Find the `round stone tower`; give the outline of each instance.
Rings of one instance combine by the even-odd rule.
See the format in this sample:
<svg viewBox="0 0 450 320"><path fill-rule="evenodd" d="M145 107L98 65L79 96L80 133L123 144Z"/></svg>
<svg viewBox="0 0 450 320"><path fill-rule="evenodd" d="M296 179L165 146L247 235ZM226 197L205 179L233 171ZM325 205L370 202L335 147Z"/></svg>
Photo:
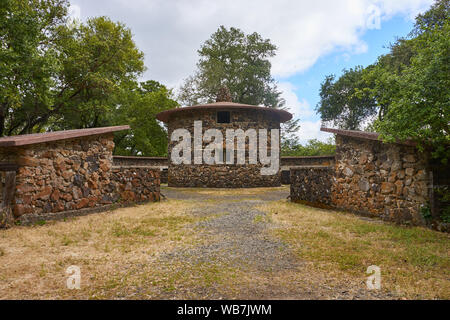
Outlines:
<svg viewBox="0 0 450 320"><path fill-rule="evenodd" d="M279 160L280 156L280 123L290 120L292 116L288 111L264 107L222 101L214 103L173 109L159 113L155 118L167 124L169 141L168 148L168 186L173 187L204 187L227 188L263 187L275 187L281 185Z"/></svg>

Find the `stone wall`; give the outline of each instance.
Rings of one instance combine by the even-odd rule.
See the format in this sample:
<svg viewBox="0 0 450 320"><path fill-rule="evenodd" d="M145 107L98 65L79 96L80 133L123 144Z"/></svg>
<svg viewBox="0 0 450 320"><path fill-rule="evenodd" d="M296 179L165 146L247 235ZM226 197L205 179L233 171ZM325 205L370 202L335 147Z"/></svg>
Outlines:
<svg viewBox="0 0 450 320"><path fill-rule="evenodd" d="M403 144L385 144L380 141L341 135L337 134L336 139L336 151L335 162L331 169L324 169L319 167L291 168L291 177L294 181L291 186L291 195L292 201L308 202L317 205L317 201L327 206L331 206L364 215L375 216L390 221L423 225L425 221L421 214L421 207L429 204L432 191L432 175L427 154L419 152L414 146Z"/></svg>
<svg viewBox="0 0 450 320"><path fill-rule="evenodd" d="M431 212L432 216L435 220L438 219L445 220L447 223L447 229L450 230L450 199L449 195L450 191L450 164L444 164L437 159L432 159L431 164L431 168L433 180L433 186L432 197L430 205Z"/></svg>
<svg viewBox="0 0 450 320"><path fill-rule="evenodd" d="M334 168L329 166L303 166L299 167L292 167L290 170L290 181L291 179L290 195L291 201L295 202L323 208L330 207L332 206L332 201L331 197L332 191L332 184L334 173Z"/></svg>
<svg viewBox="0 0 450 320"><path fill-rule="evenodd" d="M329 166L334 164L334 155L327 156L285 156L280 158L281 174L281 184L290 184L290 167L294 166L315 165L324 165ZM167 157L152 157L130 156L113 156L113 165L132 166L139 166L150 167L159 166L161 170L160 174L161 176L161 183L168 183L168 164L169 162ZM227 168L228 171L233 169Z"/></svg>
<svg viewBox="0 0 450 320"><path fill-rule="evenodd" d="M306 165L324 165L329 166L334 163L334 155L329 155L325 156L282 156L280 162L281 167L301 166ZM113 165L121 165L128 166L132 165L139 166L156 166L167 167L169 162L167 157L158 157L124 156L113 156Z"/></svg>
<svg viewBox="0 0 450 320"><path fill-rule="evenodd" d="M430 200L431 180L431 173L428 166L429 160L426 154L419 152L415 147L401 144L385 144L379 141L361 139L337 135L336 140L337 149L336 154L335 172L336 178L333 185L332 200L336 207L361 213L377 216L386 220L401 222L410 222L414 224L423 224L423 219L420 213L420 207L427 204Z"/></svg>
<svg viewBox="0 0 450 320"><path fill-rule="evenodd" d="M99 207L116 203L122 203L132 201L159 201L159 168L112 167L113 159L112 153L114 146L112 133L97 135L15 147L0 147L0 162L18 163L19 167L16 176L16 189L13 204L13 212L16 219L25 215L44 216L53 213Z"/></svg>
<svg viewBox="0 0 450 320"><path fill-rule="evenodd" d="M117 166L112 167L111 182L111 186L115 191L113 200L117 202L124 203L135 202L158 201L160 200L160 172L159 168L155 167L118 166Z"/></svg>
<svg viewBox="0 0 450 320"><path fill-rule="evenodd" d="M144 166L145 167L168 167L168 157L155 157L133 156L121 156L113 155L113 166L136 166L140 167Z"/></svg>
<svg viewBox="0 0 450 320"><path fill-rule="evenodd" d="M273 187L281 185L281 177L280 170L274 175L261 175L260 171L263 166L258 162L257 166L248 164L248 156L246 156L246 165L236 165L236 158L234 165L181 164L177 165L169 161L168 174L168 185L175 187L205 187L228 188L253 187ZM188 111L184 112L182 117L173 117L168 122L168 135L170 138L174 129L185 128L191 133L193 151L194 131L194 121L201 120L203 133L207 130L212 128L221 130L225 141L226 133L226 129L240 129L244 130L251 129L265 129L269 130L268 146L270 147L270 129L280 129L280 120L266 112L253 110L237 109L230 110L230 123L217 123L216 118L217 111L229 111L225 108L222 110L210 110L206 109L202 110ZM168 154L170 155L174 146L178 143L169 141ZM279 153L279 149L271 151ZM205 142L203 148L208 144ZM248 142L246 148L248 153ZM194 158L192 150L192 160Z"/></svg>
<svg viewBox="0 0 450 320"><path fill-rule="evenodd" d="M112 151L114 147L112 134L102 136L91 136L80 139L64 140L21 147L17 147L19 169L17 175L17 183L14 213L16 217L30 213L39 214L44 213L65 211L98 206L110 202L113 197L113 190L109 187L110 179L110 171L112 163Z"/></svg>
<svg viewBox="0 0 450 320"><path fill-rule="evenodd" d="M290 177L290 168L297 166L330 166L334 165L335 158L334 155L328 155L324 156L289 156L281 157L281 180L282 184L291 184Z"/></svg>
<svg viewBox="0 0 450 320"><path fill-rule="evenodd" d="M323 156L287 156L281 157L281 167L307 166L330 166L334 164L335 159L335 155L327 155Z"/></svg>
<svg viewBox="0 0 450 320"><path fill-rule="evenodd" d="M290 174L290 168L287 168L281 171L281 184L285 185L289 185L291 183Z"/></svg>
<svg viewBox="0 0 450 320"><path fill-rule="evenodd" d="M172 187L197 187L220 188L246 188L257 187L280 186L280 174L268 176L262 176L260 173L260 165L233 165L213 166L207 165L203 166L195 165L184 165L177 172L178 166L174 166L171 171L169 170L168 184Z"/></svg>
<svg viewBox="0 0 450 320"><path fill-rule="evenodd" d="M128 167L132 166L138 168L153 168L157 167L160 172L160 183L167 183L168 165L168 157L152 157L130 156L113 156L113 166L121 166Z"/></svg>

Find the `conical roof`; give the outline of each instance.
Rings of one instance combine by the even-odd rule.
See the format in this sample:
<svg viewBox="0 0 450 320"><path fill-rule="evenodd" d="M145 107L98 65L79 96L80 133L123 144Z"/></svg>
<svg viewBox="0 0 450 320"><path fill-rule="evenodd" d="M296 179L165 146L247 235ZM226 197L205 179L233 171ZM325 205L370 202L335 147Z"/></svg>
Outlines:
<svg viewBox="0 0 450 320"><path fill-rule="evenodd" d="M292 114L284 110L272 108L238 103L228 102L216 102L212 103L187 107L176 108L169 110L164 111L156 115L156 118L161 121L166 122L174 115L181 116L183 112L195 110L221 109L239 109L261 111L266 112L275 116L279 117L280 122L284 122L288 121L292 118Z"/></svg>

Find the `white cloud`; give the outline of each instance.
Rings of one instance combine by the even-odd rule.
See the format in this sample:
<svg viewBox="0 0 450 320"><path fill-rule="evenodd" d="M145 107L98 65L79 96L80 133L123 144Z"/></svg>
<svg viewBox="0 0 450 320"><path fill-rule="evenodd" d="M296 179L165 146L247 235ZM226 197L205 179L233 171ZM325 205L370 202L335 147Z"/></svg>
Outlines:
<svg viewBox="0 0 450 320"><path fill-rule="evenodd" d="M69 20L70 22L78 20L81 18L81 9L78 5L72 4L71 4L68 10L69 18Z"/></svg>
<svg viewBox="0 0 450 320"><path fill-rule="evenodd" d="M326 142L329 138L333 136L332 134L320 131L321 125L321 121L319 120L317 121L300 121L300 129L298 133L299 143L303 144L307 143L308 140L313 139L317 139L321 141Z"/></svg>
<svg viewBox="0 0 450 320"><path fill-rule="evenodd" d="M337 49L353 54L367 51L367 45L360 39L365 30L379 27L378 23L396 14L401 14L410 19L431 5L432 0L307 0L301 1L283 0L273 1L251 0L230 0L226 1L192 0L167 1L159 0L106 0L102 1L80 0L71 0L73 7L73 15L77 15L76 7L81 8L82 17L105 15L122 22L131 28L139 48L145 52L147 69L146 78L156 79L171 86L176 86L192 73L198 60L197 51L202 43L222 24L228 27L232 26L240 28L246 32L257 32L278 46L277 56L273 60L273 74L279 78L286 77L306 70L314 64L318 58Z"/></svg>
<svg viewBox="0 0 450 320"><path fill-rule="evenodd" d="M292 83L288 82L279 82L278 85L278 89L283 92L282 97L286 102L286 107L289 107L291 109L289 111L293 114L295 119L303 119L310 116L314 114L314 111L309 103L305 98L300 100L295 92L296 88Z"/></svg>
<svg viewBox="0 0 450 320"><path fill-rule="evenodd" d="M258 32L265 38L269 38L278 48L277 55L272 61L272 72L277 79L281 79L279 86L287 103L296 118L302 120L299 138L302 143L314 138L326 141L331 134L320 132L320 121L315 121L314 111L308 101L296 94L294 85L288 81L288 77L303 72L312 66L322 56L338 50L344 59L350 59L351 55L366 52L369 46L362 40L363 33L370 29L379 29L383 22L395 15L401 14L407 19L412 19L431 5L434 0L296 0L245 0L212 1L208 0L176 0L172 1L158 0L71 0L70 17L84 19L88 17L105 15L116 21L124 22L132 31L137 45L145 54L145 62L148 69L143 79L157 80L173 88L178 88L186 77L192 74L198 60L197 51L200 47L220 25L238 27L247 33Z"/></svg>

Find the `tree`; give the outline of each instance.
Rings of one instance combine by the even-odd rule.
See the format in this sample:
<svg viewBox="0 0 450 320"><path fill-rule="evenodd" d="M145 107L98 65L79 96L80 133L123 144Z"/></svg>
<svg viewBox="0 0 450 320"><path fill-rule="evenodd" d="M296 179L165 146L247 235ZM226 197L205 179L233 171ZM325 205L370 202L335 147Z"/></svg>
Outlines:
<svg viewBox="0 0 450 320"><path fill-rule="evenodd" d="M128 123L132 130L117 133L115 137L115 143L116 145L115 154L124 155L163 156L167 156L167 133L164 127L160 125L156 118L156 114L163 111L177 107L178 105L176 101L172 99L172 92L163 85L155 81L150 80L129 88L123 88L116 97L114 113L110 122L116 124Z"/></svg>
<svg viewBox="0 0 450 320"><path fill-rule="evenodd" d="M336 147L332 137L326 142L322 142L316 139L312 139L308 141L305 145L297 144L299 143L293 144L284 144L282 148L282 152L283 156L314 156L335 155Z"/></svg>
<svg viewBox="0 0 450 320"><path fill-rule="evenodd" d="M411 139L418 141L421 148L430 147L433 151L433 156L441 158L445 163L450 157L450 94L449 90L450 86L450 45L448 39L450 39L450 21L447 15L447 21L443 24L436 28L428 29L412 41L415 53L411 60L411 64L405 68L401 74L388 74L385 78L390 78L390 82L396 82L397 86L386 89L385 95L389 97L389 108L383 120L375 122L375 128L381 133L383 138L388 141Z"/></svg>
<svg viewBox="0 0 450 320"><path fill-rule="evenodd" d="M0 48L0 135L8 135L57 130L94 127L124 124L130 124L131 128L130 132L116 134L116 151L121 154L165 155L167 145L167 134L164 128L155 118L155 113L178 106L169 89L155 81L138 83L137 78L144 72L143 54L136 46L132 38L131 31L122 24L114 22L106 17L91 18L84 23L78 22L70 23L67 18L68 1L64 0L5 0L0 3L0 37L2 41Z"/></svg>
<svg viewBox="0 0 450 320"><path fill-rule="evenodd" d="M323 122L328 122L342 129L355 130L362 130L373 129L375 120L381 121L387 111L391 99L387 92L398 87L398 83L389 75L397 75L402 74L403 70L409 65L414 54L413 46L410 39L398 39L395 43L390 45L390 53L380 56L377 62L364 68L361 66L357 66L348 70L344 69L342 75L336 80L336 75L327 75L321 86L320 93L321 101L316 105L316 110L321 116Z"/></svg>
<svg viewBox="0 0 450 320"><path fill-rule="evenodd" d="M63 0L7 0L0 5L0 17L2 45L0 49L0 68L1 72L0 89L0 135L7 135L37 132L48 129L61 129L89 127L102 125L102 115L108 111L108 98L123 83L135 80L144 70L143 55L136 47L132 39L130 30L120 23L115 23L105 17L93 18L84 23L69 24L67 17L67 2Z"/></svg>
<svg viewBox="0 0 450 320"><path fill-rule="evenodd" d="M349 129L360 129L365 121L373 129L381 133L381 137L386 141L413 139L417 141L420 149L431 148L433 156L447 162L450 156L449 144L450 100L450 63L449 26L450 0L439 0L426 12L416 18L415 26L408 38L400 39L390 46L390 52L379 57L376 63L367 67L346 71L337 81L332 75L326 78L321 89L321 101L317 108L321 115L323 121L331 121L339 127ZM373 117L377 112L379 117Z"/></svg>
<svg viewBox="0 0 450 320"><path fill-rule="evenodd" d="M108 120L105 115L114 111L114 105L111 100L115 92L120 91L121 87L128 88L144 70L143 53L138 50L132 38L131 31L121 24L113 22L105 17L91 18L85 23L76 27L70 26L60 26L58 33L57 47L59 52L60 70L57 75L59 84L56 88L56 94L53 99L52 104L42 118L46 116L52 117L52 129L85 128L109 125Z"/></svg>
<svg viewBox="0 0 450 320"><path fill-rule="evenodd" d="M275 56L276 46L271 43L269 39L263 39L257 32L247 35L239 29L231 27L230 30L222 26L203 44L198 52L200 57L195 74L187 79L180 89L179 99L182 104L193 105L204 103L215 102L219 90L224 86L229 88L233 102L256 105L262 105L273 108L285 108L285 102L277 88L276 83L271 74L271 64L268 58ZM283 138L288 140L289 134L298 130L298 121L292 121L283 127L289 129L282 132Z"/></svg>
<svg viewBox="0 0 450 320"><path fill-rule="evenodd" d="M365 120L377 114L378 106L374 98L371 93L370 85L364 77L364 70L360 65L355 68L343 71L343 74L337 81L335 75L331 75L327 76L321 86L320 95L321 99L319 104L317 105L316 110L321 116L322 122L331 122L336 126L343 129L355 130L360 129Z"/></svg>
<svg viewBox="0 0 450 320"><path fill-rule="evenodd" d="M437 29L442 29L449 17L450 7L450 0L436 0L429 10L422 14L419 14L416 18L415 24L414 28L411 33L411 36L415 36L419 35L428 30Z"/></svg>
<svg viewBox="0 0 450 320"><path fill-rule="evenodd" d="M67 0L47 0L43 1L23 0L1 0L0 5L0 131L0 136L29 131L24 128L27 121L31 121L35 114L45 109L45 105L50 104L52 99L52 87L54 83L53 78L58 69L57 54L55 47L55 34L58 27L66 22L67 8ZM29 105L26 107L34 112L30 114L22 112L25 104Z"/></svg>
<svg viewBox="0 0 450 320"><path fill-rule="evenodd" d="M277 107L279 93L276 89L275 82L270 73L271 65L268 59L274 56L276 48L268 39L264 39L257 33L246 35L240 30L232 27L228 31L224 26L220 26L218 30L203 44L198 52L200 57L198 64L198 70L185 84L181 89L180 100L189 104L195 104L215 101L219 89L224 85L229 88L234 102L258 105L261 104L272 107Z"/></svg>
<svg viewBox="0 0 450 320"><path fill-rule="evenodd" d="M44 101L34 94L24 96L21 109L16 112L14 125L20 129L19 133L31 132L44 126L48 126L52 129L82 128L103 126L108 124L104 115L111 111L110 96L123 85L135 80L144 70L143 55L136 47L131 37L131 31L119 23L115 23L104 17L90 19L85 23L77 26L63 25L58 27L55 34L56 38L54 49L57 53L57 72L52 75L53 82L49 87Z"/></svg>

